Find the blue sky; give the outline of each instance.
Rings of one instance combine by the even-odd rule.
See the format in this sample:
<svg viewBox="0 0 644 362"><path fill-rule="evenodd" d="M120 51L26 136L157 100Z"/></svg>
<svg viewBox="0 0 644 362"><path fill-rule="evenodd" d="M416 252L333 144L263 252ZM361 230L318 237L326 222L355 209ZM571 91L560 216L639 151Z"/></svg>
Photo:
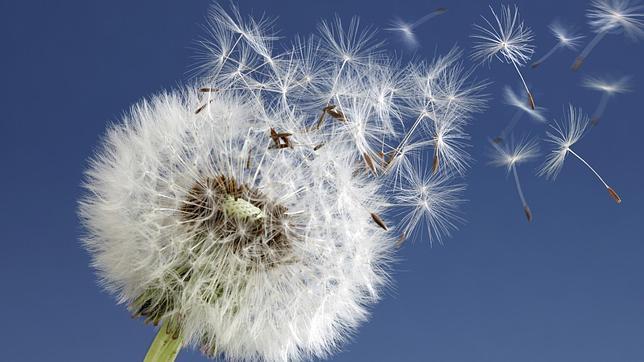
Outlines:
<svg viewBox="0 0 644 362"><path fill-rule="evenodd" d="M418 240L401 248L393 288L373 310L373 316L332 361L644 361L643 231L644 209L641 94L644 83L644 47L611 34L600 43L577 74L568 70L576 54L567 50L556 54L537 70L524 69L539 104L548 109L548 119L559 118L568 102L592 112L600 95L579 87L583 75L631 74L634 91L611 99L602 122L574 148L591 162L624 199L617 206L588 170L571 158L555 183L535 176L536 162L518 169L534 215L533 224L526 223L511 178L506 178L503 170L487 166L488 142L514 113L501 102L502 86L518 84L513 68L497 63L477 69L477 77L490 79L491 108L470 126L475 163L467 176L467 203L462 209L468 222L441 246ZM0 269L2 322L0 361L140 361L156 331L131 317L110 295L100 289L78 238L82 231L75 212L83 170L105 128L140 98L184 83L195 63L195 40L206 33L201 29L209 1L124 1L94 2L71 0L63 2L45 1L0 1L0 147L2 203L0 210ZM320 18L359 15L364 23L384 28L394 15L412 20L439 6L448 6L448 13L431 20L417 30L421 47L414 55L421 58L448 51L456 43L468 51L473 23L488 12L487 2L479 1L243 1L241 12L278 16L277 25L284 37L312 32ZM546 26L558 16L590 36L584 17L587 1L517 1L526 22L536 32L537 57L555 43ZM522 122L516 131L542 137L546 127ZM177 361L203 361L198 352L185 350ZM403 50L394 40L387 46L392 50Z"/></svg>

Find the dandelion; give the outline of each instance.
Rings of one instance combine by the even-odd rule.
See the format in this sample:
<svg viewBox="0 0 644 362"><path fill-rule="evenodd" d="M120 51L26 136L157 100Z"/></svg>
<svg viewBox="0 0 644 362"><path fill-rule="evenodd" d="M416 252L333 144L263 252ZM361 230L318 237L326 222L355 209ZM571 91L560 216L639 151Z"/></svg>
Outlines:
<svg viewBox="0 0 644 362"><path fill-rule="evenodd" d="M506 168L507 173L512 172L514 179L517 191L521 200L523 209L528 222L531 222L533 216L530 208L525 198L516 167L519 164L531 161L539 155L538 144L535 139L525 139L515 144L511 143L501 146L491 141L494 150L494 154L490 163L495 166Z"/></svg>
<svg viewBox="0 0 644 362"><path fill-rule="evenodd" d="M592 0L590 8L587 13L588 22L594 33L596 34L578 56L572 66L572 70L578 70L582 65L590 53L603 38L608 34L624 34L632 40L637 40L644 37L644 6L639 4L637 1L633 2L629 0Z"/></svg>
<svg viewBox="0 0 644 362"><path fill-rule="evenodd" d="M545 54L531 65L532 68L536 68L544 62L557 51L564 48L574 50L578 48L581 40L585 37L573 32L559 21L555 21L549 25L549 29L553 36L557 39L557 43Z"/></svg>
<svg viewBox="0 0 644 362"><path fill-rule="evenodd" d="M489 62L495 58L504 63L511 63L514 67L527 93L530 107L535 110L535 101L519 68L520 66L524 66L531 58L535 48L530 44L533 39L533 32L523 22L520 17L517 7L501 6L501 11L498 15L490 5L491 12L494 19L492 22L483 16L484 25L474 25L476 32L472 37L476 42L473 48L473 58L482 61Z"/></svg>
<svg viewBox="0 0 644 362"><path fill-rule="evenodd" d="M399 35L403 42L408 48L413 49L419 46L416 34L414 33L415 29L429 20L435 17L443 14L447 12L447 8L441 7L430 12L414 22L410 23L398 18L395 19L391 22L390 27L384 29L384 30L396 33Z"/></svg>
<svg viewBox="0 0 644 362"><path fill-rule="evenodd" d="M594 126L598 124L600 119L603 115L609 99L613 96L617 94L625 93L630 91L629 81L629 77L625 76L618 79L591 77L587 77L583 80L582 85L587 88L598 91L602 93L600 100L595 110L591 119L591 124Z"/></svg>
<svg viewBox="0 0 644 362"><path fill-rule="evenodd" d="M545 162L539 171L539 174L554 179L561 170L566 157L569 153L573 155L592 171L608 191L610 197L617 203L621 203L621 199L618 195L590 165L578 154L571 148L575 143L581 139L587 129L588 121L588 117L579 110L570 105L567 113L564 114L564 119L562 123L555 122L552 126L554 132L547 132L547 137L546 141L554 145L554 148L548 155Z"/></svg>
<svg viewBox="0 0 644 362"><path fill-rule="evenodd" d="M197 346L208 355L222 354L231 359L291 360L309 356L324 356L366 317L366 304L376 300L387 279L385 271L394 241L372 220L371 214L384 211L384 200L379 195L380 181L355 172L355 154L350 146L340 144L312 151L302 147L279 147L287 136L295 144L316 136L302 134L278 117L264 119L249 98L225 94L213 95L209 113L193 114L199 95L190 92L163 94L135 106L122 124L113 127L87 173L87 194L81 202L80 212L89 232L85 242L105 285L128 307L133 315L163 326L149 353L149 358L169 343L175 352L184 344ZM277 129L289 132L270 132Z"/></svg>
<svg viewBox="0 0 644 362"><path fill-rule="evenodd" d="M519 96L511 87L507 86L504 89L504 99L507 104L517 109L511 119L506 126L493 141L496 143L502 143L506 137L514 128L523 115L526 114L532 119L540 123L545 123L546 119L543 114L546 110L542 107L536 107L533 111Z"/></svg>
<svg viewBox="0 0 644 362"><path fill-rule="evenodd" d="M273 20L245 18L235 9L228 13L216 5L210 14L210 39L203 41L202 61L194 84L181 91L165 93L139 103L119 123L110 128L100 150L91 161L84 184L87 191L78 208L87 230L84 242L103 283L136 316L161 327L146 356L147 361L172 361L183 346L198 347L206 356L231 360L276 361L323 358L332 352L368 317L367 307L376 302L389 279L387 271L397 238L391 231L402 230L410 236L425 223L432 242L454 229L461 185L455 182L455 171L465 169L466 126L473 114L484 108L483 84L469 79L471 74L460 65L456 50L428 64L402 65L383 51L372 29L359 27L357 18L346 26L339 19L321 24L318 35L299 37L285 47L270 31ZM418 157L430 149L442 159L431 175L417 176ZM423 192L413 208L402 201L414 190ZM396 205L385 196L401 189ZM403 213L402 224L395 223L395 213Z"/></svg>

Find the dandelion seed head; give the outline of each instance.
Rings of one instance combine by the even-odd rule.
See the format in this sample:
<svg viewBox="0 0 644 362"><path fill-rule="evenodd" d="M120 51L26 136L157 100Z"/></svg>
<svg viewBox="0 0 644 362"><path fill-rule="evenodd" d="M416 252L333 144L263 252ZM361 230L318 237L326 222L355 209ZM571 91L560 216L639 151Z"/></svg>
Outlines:
<svg viewBox="0 0 644 362"><path fill-rule="evenodd" d="M360 27L357 19L344 24L338 19L320 24L317 35L298 37L285 47L272 30L272 19L242 17L235 7L229 13L216 6L210 15L211 38L203 41L203 62L197 84L185 90L158 95L136 105L122 121L111 128L88 170L80 213L88 231L85 242L104 285L136 316L153 323L171 321L187 344L200 348L207 356L241 360L294 360L322 358L337 348L367 316L367 307L377 300L388 280L388 267L394 242L387 228L403 230L409 236L424 225L431 240L439 240L456 228L461 186L455 179L466 171L468 138L465 128L474 114L485 108L484 83L473 80L456 49L429 62L405 65L384 53L370 28ZM415 157L431 149L441 161L431 175L417 166ZM384 187L403 190L393 206ZM404 216L400 226L393 223L396 204Z"/></svg>
<svg viewBox="0 0 644 362"><path fill-rule="evenodd" d="M368 214L385 210L378 180L354 173L356 157L352 147L343 142L314 153L304 147L276 148L268 129L288 130L292 142L319 141L319 136L301 133L280 115L264 114L250 97L218 92L203 112L194 115L194 108L202 101L196 91L158 95L135 106L123 122L112 127L87 173L86 194L79 209L89 233L84 239L105 286L134 312L153 321L179 319L184 340L210 353L221 352L233 359L281 360L285 355L294 360L315 355L324 356L367 316L365 305L377 299L388 279L385 271L394 241L371 221Z"/></svg>

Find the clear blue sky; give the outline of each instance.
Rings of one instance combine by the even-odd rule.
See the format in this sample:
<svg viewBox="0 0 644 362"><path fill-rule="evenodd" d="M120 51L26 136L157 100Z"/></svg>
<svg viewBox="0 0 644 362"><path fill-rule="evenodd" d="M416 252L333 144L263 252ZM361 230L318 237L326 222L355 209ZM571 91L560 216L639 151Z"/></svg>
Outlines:
<svg viewBox="0 0 644 362"><path fill-rule="evenodd" d="M471 125L475 163L468 175L467 205L463 209L468 223L441 247L420 240L401 249L395 277L396 285L373 310L373 317L333 361L585 361L644 361L644 191L642 92L644 88L644 46L612 35L601 42L578 74L568 69L576 54L562 50L537 70L525 69L529 82L534 86L537 103L549 109L549 118L560 115L569 101L592 112L600 96L578 86L583 74L632 74L634 92L611 99L603 121L575 147L603 174L624 200L621 205L614 204L597 180L575 160L569 159L556 183L534 177L534 163L520 169L535 221L526 223L512 181L502 170L486 166L487 138L495 135L513 113L500 99L502 86L518 84L511 68L497 63L479 70L477 75L492 80L490 109ZM82 172L108 122L117 120L124 110L143 96L183 83L194 63L194 40L200 36L209 1L9 1L0 1L0 186L2 197L0 212L0 319L0 361L140 361L156 331L134 319L99 287L78 239L81 231L76 214ZM321 17L360 15L364 23L384 26L395 15L412 20L439 6L449 6L449 12L419 27L420 58L447 51L454 43L469 49L472 23L489 10L485 1L255 1L241 1L241 11L279 16L277 23L284 36L311 32ZM543 54L554 42L547 29L548 23L557 16L576 24L588 35L584 17L587 1L518 1L524 19L536 32L537 55ZM518 130L540 137L545 128L525 122ZM203 361L198 352L183 351L177 361Z"/></svg>

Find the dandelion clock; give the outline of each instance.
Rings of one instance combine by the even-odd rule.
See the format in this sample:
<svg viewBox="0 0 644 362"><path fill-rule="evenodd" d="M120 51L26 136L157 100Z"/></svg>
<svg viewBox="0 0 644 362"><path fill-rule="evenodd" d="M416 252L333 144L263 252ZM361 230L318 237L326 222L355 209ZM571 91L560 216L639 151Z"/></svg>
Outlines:
<svg viewBox="0 0 644 362"><path fill-rule="evenodd" d="M454 229L458 220L455 210L462 188L455 175L465 170L464 128L473 114L484 108L483 83L472 80L458 59L458 49L427 63L404 66L386 55L371 28L361 29L356 18L345 28L341 20L321 23L318 36L299 37L284 47L269 30L273 23L265 18L245 18L234 8L228 12L217 6L210 11L209 37L201 41L203 62L193 82L180 90L162 93L140 102L109 129L86 173L84 198L80 201L80 214L87 230L84 241L103 284L136 317L160 329L144 361L173 361L182 347L195 347L209 357L235 361L292 361L329 356L368 316L368 307L377 301L389 280L387 273L394 249L423 226L430 241ZM422 172L420 155L429 148L434 155L433 172ZM408 193L423 184L422 193ZM392 212L404 195L399 212Z"/></svg>
<svg viewBox="0 0 644 362"><path fill-rule="evenodd" d="M183 343L195 346L211 357L221 354L232 360L288 360L325 355L367 316L365 305L375 300L387 278L384 272L393 243L369 215L385 207L379 196L379 183L362 172L355 172L356 159L351 147L291 148L285 142L314 144L319 141L310 135L275 131L292 127L279 115L265 115L248 99L232 95L211 96L208 110L195 114L195 105L200 103L198 91L160 94L135 106L120 124L111 127L87 174L87 194L79 207L89 232L85 242L104 283L135 316L162 327L145 360L172 360Z"/></svg>

